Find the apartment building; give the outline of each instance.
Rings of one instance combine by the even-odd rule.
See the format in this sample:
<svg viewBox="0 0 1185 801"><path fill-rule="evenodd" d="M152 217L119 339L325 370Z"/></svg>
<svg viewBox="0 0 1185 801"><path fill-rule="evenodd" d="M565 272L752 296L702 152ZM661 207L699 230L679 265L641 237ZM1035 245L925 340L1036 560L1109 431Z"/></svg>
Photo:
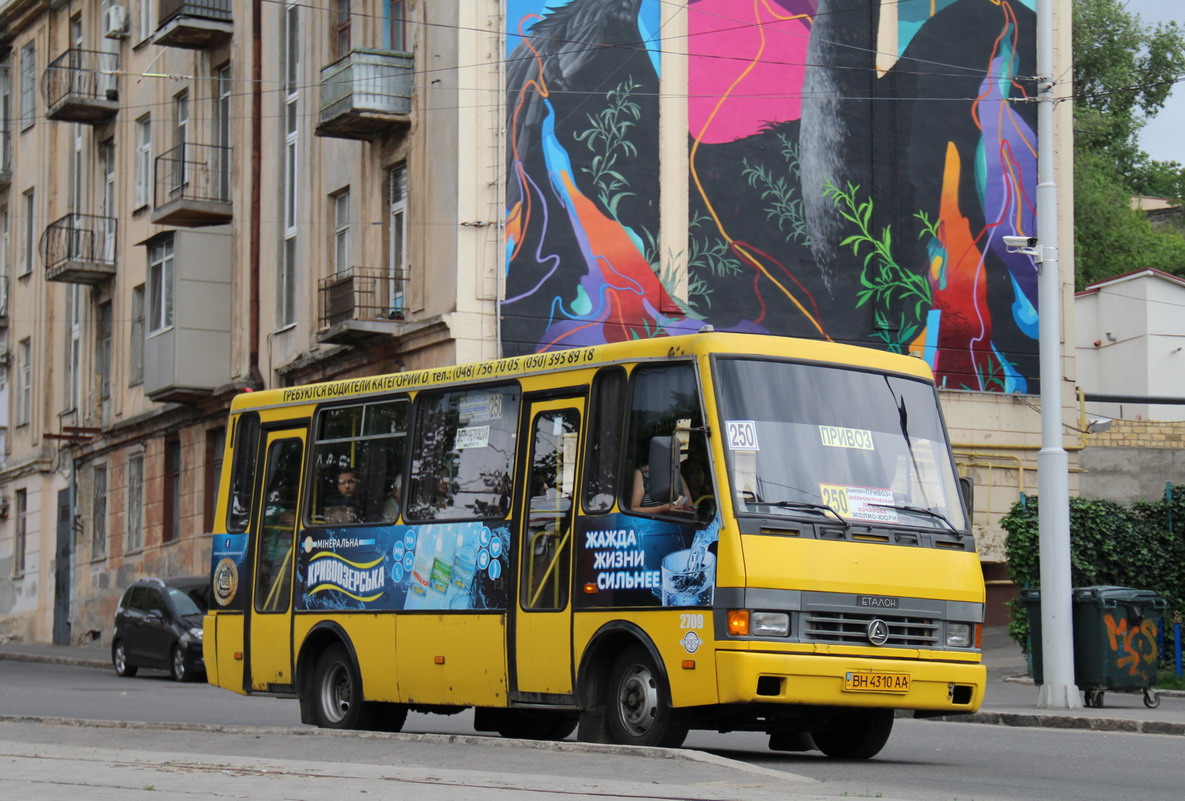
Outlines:
<svg viewBox="0 0 1185 801"><path fill-rule="evenodd" d="M1034 490L1040 416L1021 398L1037 391L1035 266L1003 248L998 233L1033 233L1035 114L1021 99L1029 91L1035 26L1029 0L954 9L948 0L831 7L829 0L701 1L626 0L6 0L0 6L0 229L5 459L0 475L0 637L81 643L105 636L121 588L140 576L205 572L228 403L243 390L481 359L703 327L825 338L914 353L935 366L962 467L981 483L976 526L987 563L1003 562L997 519L1020 492ZM1065 370L1066 419L1074 419L1072 353ZM1062 62L1068 63L1068 24L1057 34Z"/></svg>

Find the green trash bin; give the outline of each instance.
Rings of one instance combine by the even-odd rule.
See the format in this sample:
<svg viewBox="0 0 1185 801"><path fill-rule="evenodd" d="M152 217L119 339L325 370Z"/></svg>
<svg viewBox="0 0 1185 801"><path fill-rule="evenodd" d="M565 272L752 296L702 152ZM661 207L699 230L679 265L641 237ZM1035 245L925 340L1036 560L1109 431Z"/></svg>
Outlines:
<svg viewBox="0 0 1185 801"><path fill-rule="evenodd" d="M1084 693L1087 707L1102 707L1105 691L1144 692L1144 704L1152 709L1159 705L1159 698L1153 689L1159 658L1159 627L1167 602L1155 592L1116 586L1075 587L1072 591L1072 612L1075 683ZM1043 660L1040 613L1040 590L1027 589L1020 593L1030 626L1030 673L1038 684L1043 682Z"/></svg>

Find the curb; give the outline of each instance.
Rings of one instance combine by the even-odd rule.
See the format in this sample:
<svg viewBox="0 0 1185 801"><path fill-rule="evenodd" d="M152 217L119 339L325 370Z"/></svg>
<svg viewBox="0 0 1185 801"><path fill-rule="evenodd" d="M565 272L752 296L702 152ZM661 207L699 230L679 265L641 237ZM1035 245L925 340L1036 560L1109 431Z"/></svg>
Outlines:
<svg viewBox="0 0 1185 801"><path fill-rule="evenodd" d="M78 728L119 729L154 731L184 731L223 734L322 737L345 739L389 739L398 741L486 747L526 749L551 752L612 754L638 756L654 759L696 762L786 781L790 779L809 784L819 781L802 775L760 766L693 749L556 741L527 740L463 734L398 733L294 727L254 726L211 724L77 719L28 715L0 715L0 723L30 723Z"/></svg>
<svg viewBox="0 0 1185 801"><path fill-rule="evenodd" d="M65 656L30 654L15 652L6 652L0 649L0 660L35 663L54 664L70 666L106 669L112 667L108 659Z"/></svg>
<svg viewBox="0 0 1185 801"><path fill-rule="evenodd" d="M934 717L927 719L942 722L955 722L987 724L1020 727L1120 732L1185 736L1185 723L1158 721L1147 721L1113 718L1094 718L1048 714L1035 714L1000 712L979 712L971 715Z"/></svg>

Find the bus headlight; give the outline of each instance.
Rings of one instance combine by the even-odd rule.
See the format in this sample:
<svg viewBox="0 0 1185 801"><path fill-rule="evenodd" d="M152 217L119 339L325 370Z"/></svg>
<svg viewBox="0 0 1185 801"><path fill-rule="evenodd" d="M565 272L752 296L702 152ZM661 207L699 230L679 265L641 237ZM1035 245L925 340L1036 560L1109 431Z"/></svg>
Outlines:
<svg viewBox="0 0 1185 801"><path fill-rule="evenodd" d="M946 643L947 647L958 648L966 648L971 646L971 625L967 623L947 623Z"/></svg>
<svg viewBox="0 0 1185 801"><path fill-rule="evenodd" d="M790 628L790 618L787 613L754 611L750 615L750 634L754 636L788 637Z"/></svg>

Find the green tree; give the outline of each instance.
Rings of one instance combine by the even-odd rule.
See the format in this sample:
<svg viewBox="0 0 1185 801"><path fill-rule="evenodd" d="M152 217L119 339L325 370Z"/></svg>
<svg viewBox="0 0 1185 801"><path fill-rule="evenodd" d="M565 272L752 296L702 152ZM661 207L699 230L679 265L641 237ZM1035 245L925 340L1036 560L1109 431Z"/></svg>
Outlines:
<svg viewBox="0 0 1185 801"><path fill-rule="evenodd" d="M1141 128L1162 109L1178 77L1185 72L1185 33L1174 23L1146 25L1119 0L1074 0L1073 38L1075 55L1075 255L1079 288L1089 282L1149 267L1185 276L1185 234L1179 226L1152 226L1143 214L1130 208L1131 195L1152 195L1180 201L1185 198L1185 171L1179 163L1153 160L1139 148L1138 135Z"/></svg>

